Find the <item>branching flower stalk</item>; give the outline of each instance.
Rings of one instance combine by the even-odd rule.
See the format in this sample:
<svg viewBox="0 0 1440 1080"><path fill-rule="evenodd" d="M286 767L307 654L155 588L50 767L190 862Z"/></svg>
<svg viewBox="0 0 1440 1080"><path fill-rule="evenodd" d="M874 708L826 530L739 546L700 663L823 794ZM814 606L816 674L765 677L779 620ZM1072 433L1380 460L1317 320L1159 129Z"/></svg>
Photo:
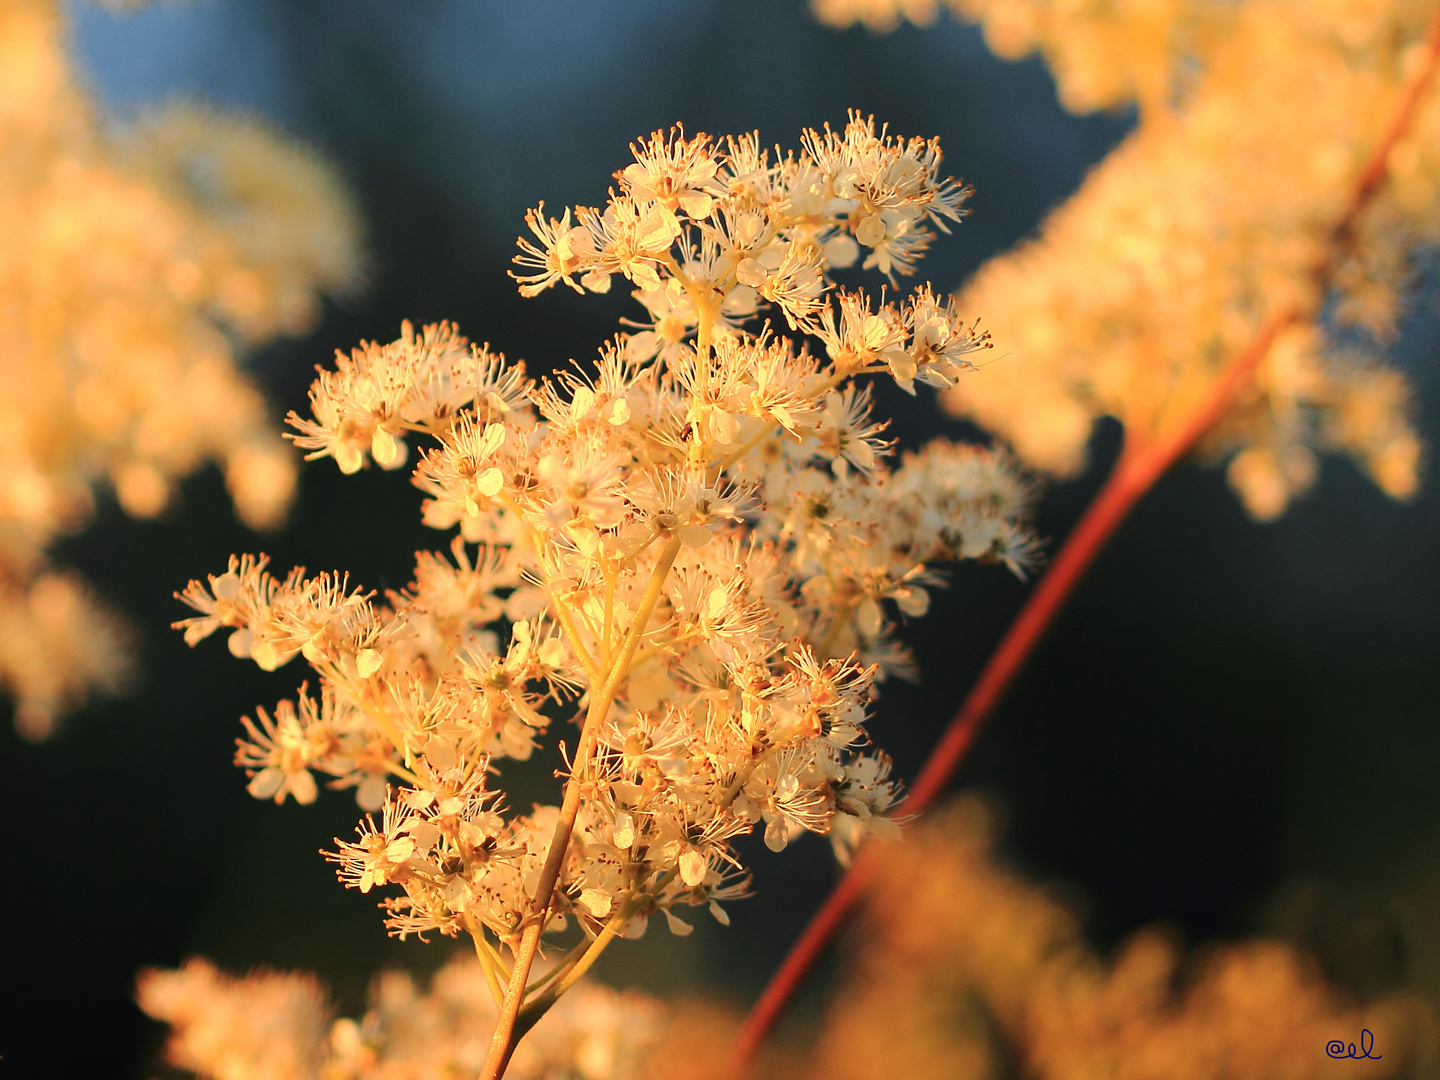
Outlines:
<svg viewBox="0 0 1440 1080"><path fill-rule="evenodd" d="M1325 232L1298 299L1275 310L1258 328L1252 340L1215 373L1205 393L1198 396L1187 410L1173 410L1150 430L1127 425L1121 458L1042 576L918 774L900 808L906 814L922 814L943 793L979 731L1054 620L1095 557L1144 495L1234 411L1279 339L1293 327L1318 321L1344 262L1355 257L1365 214L1385 184L1395 151L1408 138L1440 68L1440 15L1437 11L1423 39L1423 51L1370 152L1352 182L1340 215ZM853 913L875 868L875 859L860 851L824 904L812 918L753 1007L734 1043L731 1076L742 1078L813 967Z"/></svg>
<svg viewBox="0 0 1440 1080"><path fill-rule="evenodd" d="M896 463L856 376L882 373L902 385L953 386L988 339L926 285L899 302L836 286L832 274L857 262L893 277L911 272L936 229L961 220L967 189L941 176L935 140L898 140L856 115L842 131L806 131L801 152L771 156L753 136L724 140L660 131L637 145L605 207L530 212L515 276L528 297L559 283L597 293L628 280L647 315L601 349L598 361L540 380L442 323L343 355L312 386L310 418L291 415L297 445L353 474L369 462L399 468L412 436L430 440L413 471L427 525L458 532L448 555L421 553L413 584L381 602L339 574L269 576L264 558L246 556L180 595L200 614L181 623L191 644L223 628L232 652L271 670L303 654L320 686L249 720L237 755L256 797L314 802L320 773L370 811L352 841L327 854L348 886L401 888L383 902L393 934L469 934L498 1015L482 1077L499 1078L523 1035L619 937L637 937L657 912L677 935L691 930L675 911L700 905L726 923L722 902L745 895L749 880L729 841L758 827L776 852L804 832L828 834L843 856L886 819L895 794L888 757L871 748L864 728L879 680L914 673L895 632L899 619L924 615L940 563L972 557L1024 570L1035 548L1024 523L1030 489L1005 454L938 441ZM504 758L528 759L551 722L578 722L559 804L512 815L491 783ZM544 939L575 920L583 939L536 979ZM767 309L824 346L823 358L758 321Z"/></svg>

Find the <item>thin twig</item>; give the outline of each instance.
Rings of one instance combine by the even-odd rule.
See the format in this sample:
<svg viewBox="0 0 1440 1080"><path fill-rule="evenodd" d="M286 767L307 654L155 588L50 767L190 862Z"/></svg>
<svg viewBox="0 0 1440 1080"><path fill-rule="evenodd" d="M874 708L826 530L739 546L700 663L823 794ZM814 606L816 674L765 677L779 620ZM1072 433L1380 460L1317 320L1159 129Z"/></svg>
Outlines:
<svg viewBox="0 0 1440 1080"><path fill-rule="evenodd" d="M472 929L467 925L467 929L471 934L476 954L479 961L489 989L497 1009L503 1005L504 991L483 939L483 927L479 930Z"/></svg>
<svg viewBox="0 0 1440 1080"><path fill-rule="evenodd" d="M587 943L585 949L568 962L557 981L542 994L527 1002L521 1010L516 1025L518 1035L526 1034L570 988L583 977L640 909L658 897L665 887L677 876L678 868L672 868L647 889L641 891L621 905L594 940Z"/></svg>
<svg viewBox="0 0 1440 1080"><path fill-rule="evenodd" d="M517 1043L516 1022L524 1000L526 984L545 926L549 923L551 903L578 815L586 770L602 723L663 590L663 584L682 544L677 534L666 541L621 649L597 694L593 695L564 793L558 819L536 887L531 912L515 951L511 976L499 1013L481 1079L499 1080Z"/></svg>

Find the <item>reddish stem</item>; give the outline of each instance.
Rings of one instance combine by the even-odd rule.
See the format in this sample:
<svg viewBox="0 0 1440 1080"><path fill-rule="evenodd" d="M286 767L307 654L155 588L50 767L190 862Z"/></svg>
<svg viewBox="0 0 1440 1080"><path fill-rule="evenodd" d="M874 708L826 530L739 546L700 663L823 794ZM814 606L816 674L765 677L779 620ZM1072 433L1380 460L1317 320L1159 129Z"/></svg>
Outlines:
<svg viewBox="0 0 1440 1080"><path fill-rule="evenodd" d="M1096 556L1139 499L1222 418L1281 332L1303 317L1313 317L1340 251L1352 243L1357 222L1386 179L1389 154L1407 132L1440 64L1440 14L1438 10L1427 32L1425 62L1405 88L1379 140L1355 178L1344 210L1330 231L1309 276L1317 291L1311 308L1295 306L1278 311L1261 327L1253 341L1220 372L1207 397L1168 431L1143 442L1128 430L1125 452L1097 496L1088 507L991 657L911 787L903 809L913 815L924 811L941 795L981 728ZM793 997L830 942L838 935L864 892L874 864L874 854L864 848L805 929L750 1012L733 1045L729 1077L741 1080Z"/></svg>
<svg viewBox="0 0 1440 1080"><path fill-rule="evenodd" d="M1127 453L1077 524L993 654L913 784L903 806L906 813L922 813L941 794L983 723L1024 663L1091 561L1123 518L1148 487L1134 457ZM791 949L750 1013L735 1040L730 1076L737 1080L747 1074L750 1064L815 964L842 928L864 893L874 865L873 850L864 847Z"/></svg>
<svg viewBox="0 0 1440 1080"><path fill-rule="evenodd" d="M1276 336L1300 316L1299 310L1291 308L1271 318L1242 353L1221 372L1206 399L1165 437L1144 444L1129 436L1122 457L1073 530L1002 639L916 779L902 808L906 814L921 814L942 794L984 721L988 718L1100 550L1137 502L1172 465L1221 418L1271 346ZM849 917L864 892L874 861L869 848L860 851L847 872L796 942L748 1016L733 1045L730 1077L742 1078L800 986Z"/></svg>

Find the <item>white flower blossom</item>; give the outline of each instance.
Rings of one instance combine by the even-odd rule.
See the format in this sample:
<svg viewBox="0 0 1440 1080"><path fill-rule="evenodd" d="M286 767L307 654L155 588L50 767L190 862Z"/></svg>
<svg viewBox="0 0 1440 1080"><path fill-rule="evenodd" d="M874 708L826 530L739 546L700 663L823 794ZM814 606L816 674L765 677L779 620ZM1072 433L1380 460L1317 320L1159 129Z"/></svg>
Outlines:
<svg viewBox="0 0 1440 1080"><path fill-rule="evenodd" d="M826 269L856 243L887 273L908 272L931 227L959 220L965 190L941 176L935 141L894 139L857 116L840 132L807 133L801 155L767 157L752 138L720 143L676 131L642 140L607 206L529 216L535 241L521 241L522 292L628 277L653 321L603 347L597 360L540 380L445 325L403 331L390 345L365 344L314 382L311 418L292 417L298 445L346 470L399 461L401 439L422 441L413 474L431 527L459 530L448 555L420 554L413 585L382 600L338 575L270 577L263 558L233 559L227 572L181 594L199 614L181 624L190 643L226 628L234 652L272 669L297 654L319 675L320 695L259 713L238 756L258 797L310 801L319 775L375 807L382 776L381 814L331 854L347 886L398 890L383 902L393 934L470 934L499 989L502 945L528 965L539 933L579 922L588 949L642 933L656 912L676 935L691 932L682 907L728 921L721 903L746 895L749 879L731 841L758 828L775 851L805 835L880 828L897 788L865 731L879 679L914 669L895 637L900 620L923 616L941 564L965 557L1028 566L1036 546L1024 523L1030 492L1003 453L939 442L895 463L857 375L949 386L971 367L965 356L987 342L927 287L897 302L834 289ZM527 759L555 724L575 718L581 732L565 736L566 790L559 804L511 812L494 784L506 758ZM819 335L825 354L755 323L767 305ZM544 1010L568 983L557 975L554 994L536 989L529 1007Z"/></svg>

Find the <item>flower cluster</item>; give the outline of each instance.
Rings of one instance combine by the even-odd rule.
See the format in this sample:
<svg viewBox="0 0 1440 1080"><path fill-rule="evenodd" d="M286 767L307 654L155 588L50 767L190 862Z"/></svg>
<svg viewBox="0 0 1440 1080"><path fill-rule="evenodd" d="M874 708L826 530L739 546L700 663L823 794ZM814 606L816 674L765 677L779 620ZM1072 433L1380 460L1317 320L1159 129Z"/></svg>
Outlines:
<svg viewBox="0 0 1440 1080"><path fill-rule="evenodd" d="M722 149L707 139L657 133L633 148L636 161L617 175L620 187L604 209L577 207L557 220L544 217L543 204L526 217L538 243L520 240L521 294L533 295L558 282L597 292L607 292L615 274L629 279L654 321L654 331L663 342L676 343L701 320L724 328L752 314L763 300L778 306L791 326L813 327L830 269L850 267L865 249L864 267L908 275L934 236L929 227L960 220L968 189L939 175L940 153L937 140L895 140L875 132L873 123L853 115L843 133L808 131L802 154L770 157L755 135L729 139Z"/></svg>
<svg viewBox="0 0 1440 1080"><path fill-rule="evenodd" d="M306 329L318 313L318 292L345 289L355 280L358 257L354 211L332 172L313 155L253 123L174 104L112 131L81 90L66 58L61 5L51 0L0 0L0 295L0 326L8 391L0 401L0 684L16 701L16 726L28 737L41 738L92 689L114 689L128 664L123 636L75 576L46 567L45 551L57 536L82 528L93 511L96 487L107 483L128 515L151 518L167 507L177 481L210 460L221 463L239 515L253 527L270 527L284 517L294 486L295 463L272 433L261 396L235 369L236 346Z"/></svg>
<svg viewBox="0 0 1440 1080"><path fill-rule="evenodd" d="M1187 75L1183 61L1226 29L1227 0L928 0L810 0L817 19L836 28L862 23L875 32L890 32L904 19L922 26L932 24L942 6L959 18L982 26L987 46L999 57L1016 61L1037 50L1043 54L1055 77L1060 101L1074 113L1118 108L1138 100L1143 108L1165 105L1184 85ZM1356 4L1331 4L1335 14Z"/></svg>
<svg viewBox="0 0 1440 1080"><path fill-rule="evenodd" d="M493 975L511 978L491 936L529 964L522 937L578 919L590 946L641 933L657 911L677 934L690 930L675 910L698 905L725 922L722 902L744 894L748 880L729 841L758 828L776 852L806 831L832 835L842 849L883 820L896 795L887 757L871 750L864 730L877 680L912 668L895 634L899 620L925 613L939 563L972 558L1025 567L1035 542L1022 523L1029 489L1003 454L939 441L895 463L856 374L879 372L905 385L953 383L985 339L927 288L891 303L832 287L831 267L859 259L892 273L906 272L933 224L958 218L962 188L939 176L935 142L895 140L854 116L843 133L808 131L801 154L770 157L755 140L658 133L639 144L606 208L529 216L536 242L521 241L519 282L527 294L560 282L601 292L622 275L653 320L605 345L595 361L540 380L443 324L355 350L314 382L309 419L291 415L296 444L352 473L371 460L393 469L424 439L413 470L427 525L459 531L448 554L421 554L412 585L381 600L334 575L271 577L262 559L242 558L182 595L201 614L182 623L191 643L225 628L232 652L271 670L300 653L319 675L319 689L248 721L239 756L258 798L314 800L318 773L378 813L332 855L347 885L404 889L385 901L393 932L470 933ZM511 815L489 783L500 760L528 757L551 722L573 719L581 728L566 749L566 782L562 804ZM828 360L748 319L769 305L822 341Z"/></svg>
<svg viewBox="0 0 1440 1080"><path fill-rule="evenodd" d="M323 989L311 975L259 971L242 978L226 976L204 961L192 960L178 970L142 972L138 988L139 1005L150 1015L171 1025L167 1060L208 1080L432 1080L439 1077L474 1076L482 1064L495 1010L479 963L460 957L437 972L426 990L399 971L380 974L372 988L368 1010L359 1019L336 1018ZM654 1043L662 1014L659 1004L633 992L622 993L584 982L548 1015L517 1053L507 1074L514 1080L629 1080Z"/></svg>
<svg viewBox="0 0 1440 1080"><path fill-rule="evenodd" d="M761 1077L823 1076L859 1080L889 1069L924 1080L987 1080L1016 1072L1046 1080L1078 1080L1099 1075L1127 1080L1314 1080L1406 1076L1433 1057L1434 1008L1416 993L1394 990L1361 1006L1321 975L1314 959L1283 940L1261 938L1203 947L1186 955L1166 931L1141 929L1105 958L1084 939L1078 919L1045 888L998 864L989 810L972 798L939 813L880 850L856 940L805 1053L776 1051L752 1074ZM481 965L461 956L439 970L427 993L401 972L378 976L364 1017L337 1020L313 977L262 972L234 979L195 959L175 971L146 971L138 984L141 1008L171 1025L168 1059L208 1080L413 1080L476 1075L495 1010ZM518 1048L507 1075L524 1080L690 1080L722 1075L737 1019L720 1007L656 1002L633 991L619 994L589 980L579 983ZM1373 1032L1374 1058L1337 1061L1325 1053L1337 1033Z"/></svg>
<svg viewBox="0 0 1440 1080"><path fill-rule="evenodd" d="M1213 458L1229 458L1228 478L1253 517L1272 519L1314 482L1320 452L1349 453L1391 497L1406 498L1417 488L1421 454L1404 379L1379 359L1415 282L1412 253L1437 238L1440 173L1440 99L1431 93L1386 161L1387 179L1360 217L1337 233L1362 165L1384 136L1377 120L1393 114L1425 52L1425 28L1434 6L1413 0L1361 4L1350 0L1169 0L1143 4L1041 0L947 0L958 16L984 22L986 39L998 54L1014 58L1038 47L1052 67L1063 103L1079 112L1138 101L1140 125L1044 224L1038 237L985 265L960 295L1014 354L982 380L967 380L946 396L947 407L1006 437L1029 465L1064 475L1080 469L1094 418L1112 415L1141 442L1164 430L1203 397L1224 367L1278 311L1307 313L1281 336L1256 372L1250 393L1201 447ZM836 24L863 18L882 28L903 14L933 15L934 5L816 0L817 13Z"/></svg>
<svg viewBox="0 0 1440 1080"><path fill-rule="evenodd" d="M1340 988L1325 981L1313 959L1282 940L1260 939L1211 947L1187 957L1162 929L1140 930L1106 960L1085 941L1078 918L1047 891L996 864L991 814L972 798L907 831L904 842L884 846L848 970L833 995L807 1074L859 1080L889 1068L907 1076L985 1078L1019 1073L1047 1080L1073 1080L1100 1075L1125 1080L1258 1080L1272 1078L1383 1077L1408 1075L1430 1056L1436 1017L1432 1006L1417 994L1395 991L1360 1008ZM1378 1059L1338 1062L1326 1056L1326 1044L1345 1031L1352 1042L1366 1028L1375 1033Z"/></svg>

